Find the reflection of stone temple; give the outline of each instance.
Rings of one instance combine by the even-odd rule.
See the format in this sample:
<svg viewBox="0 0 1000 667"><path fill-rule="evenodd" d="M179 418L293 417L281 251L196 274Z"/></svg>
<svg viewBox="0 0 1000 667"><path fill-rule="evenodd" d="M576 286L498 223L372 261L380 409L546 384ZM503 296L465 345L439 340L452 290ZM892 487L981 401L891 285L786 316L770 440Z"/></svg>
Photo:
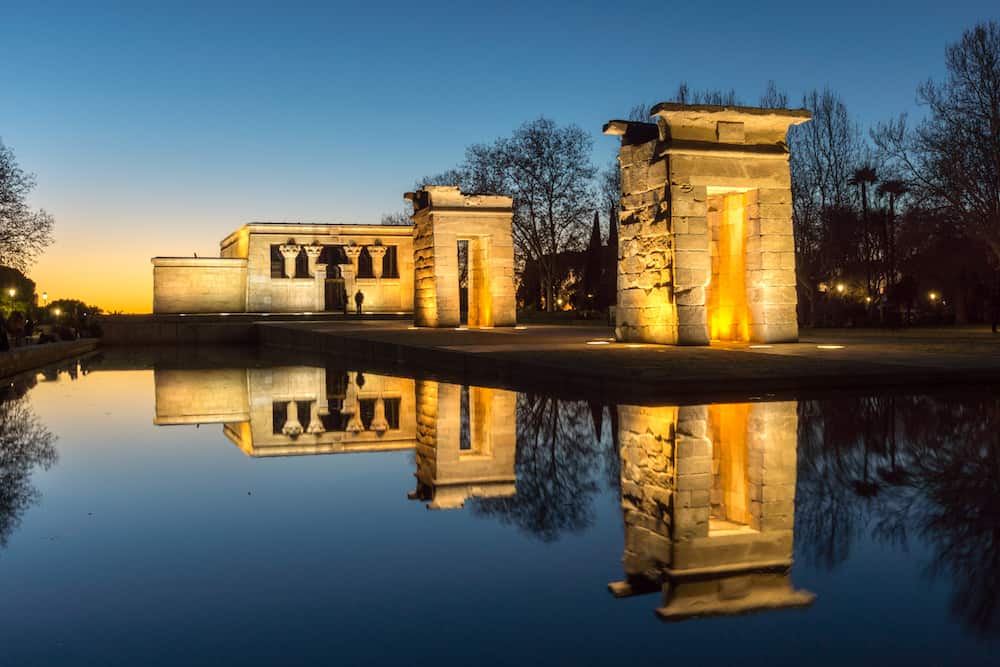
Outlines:
<svg viewBox="0 0 1000 667"><path fill-rule="evenodd" d="M467 498L509 496L515 494L516 394L509 391L480 387L472 387L428 381L418 381L416 387L418 406L417 441L417 488L410 498L428 501L428 508L443 509L461 507Z"/></svg>
<svg viewBox="0 0 1000 667"><path fill-rule="evenodd" d="M779 608L810 605L814 595L794 589L789 575L792 564L797 425L795 402L674 407L619 406L622 500L625 527L624 580L610 584L612 594L622 597L661 589L664 602L657 612L663 619L678 620L694 616L732 614Z"/></svg>
<svg viewBox="0 0 1000 667"><path fill-rule="evenodd" d="M155 370L156 425L221 423L225 434L248 456L261 457L385 451L415 449L417 489L410 497L426 500L430 508L461 507L467 498L512 495L515 487L514 464L516 437L514 392L307 366L291 366L274 368L173 370Z"/></svg>

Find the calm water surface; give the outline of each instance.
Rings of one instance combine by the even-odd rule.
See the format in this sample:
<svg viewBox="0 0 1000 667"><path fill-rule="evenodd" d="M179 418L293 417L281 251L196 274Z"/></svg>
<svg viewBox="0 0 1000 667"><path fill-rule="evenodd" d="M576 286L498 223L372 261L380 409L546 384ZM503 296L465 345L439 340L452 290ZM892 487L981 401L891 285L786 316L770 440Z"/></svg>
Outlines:
<svg viewBox="0 0 1000 667"><path fill-rule="evenodd" d="M983 391L714 405L610 406L332 368L301 366L195 369L111 370L98 359L7 387L0 415L0 665L330 664L661 664L678 660L724 664L994 664L1000 630L1000 400Z"/></svg>

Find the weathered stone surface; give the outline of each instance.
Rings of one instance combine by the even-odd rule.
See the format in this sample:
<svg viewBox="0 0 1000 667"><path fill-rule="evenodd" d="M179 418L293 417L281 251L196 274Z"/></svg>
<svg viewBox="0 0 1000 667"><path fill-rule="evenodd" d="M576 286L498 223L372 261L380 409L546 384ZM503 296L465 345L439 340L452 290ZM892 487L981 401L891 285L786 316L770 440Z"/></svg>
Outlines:
<svg viewBox="0 0 1000 667"><path fill-rule="evenodd" d="M809 119L803 112L660 104L657 138L652 138L649 124L640 124L633 133L628 123L616 121L613 132L624 137L618 156L622 169L622 194L616 339L626 341L690 344L708 344L710 337L767 342L794 340L798 333L790 328L785 306L795 306L795 265L791 213L790 177L787 152L782 150L789 125ZM675 289L668 293L655 292L652 288L669 284Z"/></svg>
<svg viewBox="0 0 1000 667"><path fill-rule="evenodd" d="M508 197L484 195L468 195L451 186L426 186L416 192L406 194L414 205L414 257L417 286L415 291L414 316L417 326L440 327L455 327L460 325L459 276L457 245L460 240L468 242L469 303L468 327L512 326L516 325L516 297L514 283L514 262L512 236L512 200Z"/></svg>

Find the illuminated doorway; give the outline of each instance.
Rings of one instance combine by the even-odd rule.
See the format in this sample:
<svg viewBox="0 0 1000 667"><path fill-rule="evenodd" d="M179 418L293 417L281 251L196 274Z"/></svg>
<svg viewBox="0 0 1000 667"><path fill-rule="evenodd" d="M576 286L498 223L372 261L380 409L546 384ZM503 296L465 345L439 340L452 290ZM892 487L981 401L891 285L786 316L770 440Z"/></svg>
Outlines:
<svg viewBox="0 0 1000 667"><path fill-rule="evenodd" d="M725 341L749 341L750 337L746 274L747 270L746 252L747 226L747 194L743 192L714 192L714 188L709 188L707 212L709 232L711 236L711 252L712 274L706 300L710 339Z"/></svg>

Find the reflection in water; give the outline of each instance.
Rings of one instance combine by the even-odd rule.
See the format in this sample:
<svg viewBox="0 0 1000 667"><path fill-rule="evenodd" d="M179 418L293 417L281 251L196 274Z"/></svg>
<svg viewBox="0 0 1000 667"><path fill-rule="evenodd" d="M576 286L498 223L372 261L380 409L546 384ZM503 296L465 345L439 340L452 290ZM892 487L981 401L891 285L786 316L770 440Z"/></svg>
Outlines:
<svg viewBox="0 0 1000 667"><path fill-rule="evenodd" d="M867 534L876 540L903 549L916 537L931 546L934 556L925 569L928 577L948 576L953 584L952 611L980 636L1000 636L1000 616L997 612L1000 576L1000 400L990 395L971 394L945 397L914 396L852 397L800 405L799 448L799 503L796 524L805 556L813 563L831 569L847 559L852 546Z"/></svg>
<svg viewBox="0 0 1000 667"><path fill-rule="evenodd" d="M813 595L793 589L791 579L796 462L796 406L794 402L700 406L662 407L619 406L618 410L621 447L621 494L625 528L624 581L609 584L613 594L620 597L662 589L664 605L656 611L663 619L678 620L694 616L741 613L772 608L810 605Z"/></svg>
<svg viewBox="0 0 1000 667"><path fill-rule="evenodd" d="M415 397L417 405L417 487L411 498L428 501L428 508L439 509L462 507L466 499L515 495L514 459L516 439L515 394L508 391L479 387L468 387L425 380L416 382Z"/></svg>
<svg viewBox="0 0 1000 667"><path fill-rule="evenodd" d="M474 515L494 518L547 542L594 524L596 499L605 488L619 489L625 536L623 580L609 585L615 596L661 591L660 617L671 619L810 605L813 595L795 588L790 578L793 552L809 566L831 569L846 561L857 541L872 539L903 548L914 536L933 549L927 576L948 576L953 583L952 611L981 635L998 634L996 608L1000 579L1000 402L990 397L856 397L817 401L688 406L603 406L524 393L307 366L267 368L156 371L156 424L218 423L240 450L253 457L414 450L416 486L410 496L433 509L461 508L469 499Z"/></svg>
<svg viewBox="0 0 1000 667"><path fill-rule="evenodd" d="M472 508L477 515L496 517L501 523L514 525L544 541L553 541L565 532L579 532L593 524L593 502L600 488L595 472L600 466L602 454L612 455L613 450L592 434L589 425L591 414L587 403L563 401L550 397L519 393L517 400L517 444L516 459L517 493L512 496L479 501Z"/></svg>
<svg viewBox="0 0 1000 667"><path fill-rule="evenodd" d="M30 481L35 468L47 469L56 462L55 436L44 427L35 415L25 394L36 383L33 375L23 375L16 378L0 392L0 548L6 547L9 537L18 528L23 513L39 499L40 494ZM78 371L76 362L65 367L75 380ZM56 379L59 369L53 367L46 379Z"/></svg>

